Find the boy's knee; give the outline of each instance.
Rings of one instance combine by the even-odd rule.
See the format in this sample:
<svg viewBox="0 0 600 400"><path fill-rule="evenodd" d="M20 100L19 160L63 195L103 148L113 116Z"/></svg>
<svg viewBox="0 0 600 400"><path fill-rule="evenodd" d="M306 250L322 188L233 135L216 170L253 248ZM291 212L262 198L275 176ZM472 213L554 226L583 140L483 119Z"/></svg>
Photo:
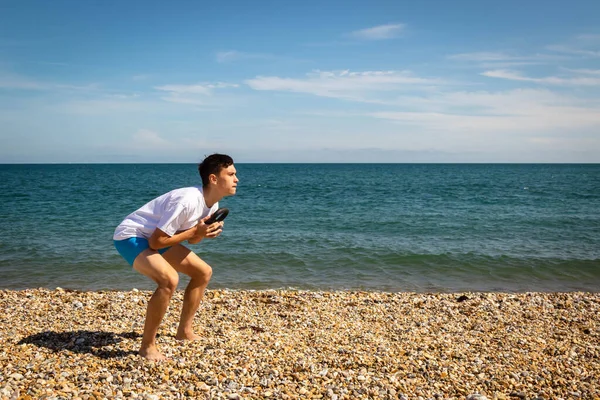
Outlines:
<svg viewBox="0 0 600 400"><path fill-rule="evenodd" d="M207 282L211 279L212 275L212 269L210 266L206 265L202 268L198 269L193 278L194 278L202 282Z"/></svg>
<svg viewBox="0 0 600 400"><path fill-rule="evenodd" d="M179 280L179 276L175 273L176 274L172 274L164 276L159 279L157 283L158 283L159 289L162 289L169 292L171 295L176 291L178 284Z"/></svg>

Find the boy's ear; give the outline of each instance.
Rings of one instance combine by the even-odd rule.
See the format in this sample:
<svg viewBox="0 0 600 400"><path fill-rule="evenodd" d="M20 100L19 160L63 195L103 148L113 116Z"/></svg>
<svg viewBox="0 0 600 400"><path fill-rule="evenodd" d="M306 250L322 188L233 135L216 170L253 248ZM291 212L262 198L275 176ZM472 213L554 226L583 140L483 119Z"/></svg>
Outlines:
<svg viewBox="0 0 600 400"><path fill-rule="evenodd" d="M217 176L215 174L211 174L210 173L209 178L210 183L212 183L216 184L217 182Z"/></svg>

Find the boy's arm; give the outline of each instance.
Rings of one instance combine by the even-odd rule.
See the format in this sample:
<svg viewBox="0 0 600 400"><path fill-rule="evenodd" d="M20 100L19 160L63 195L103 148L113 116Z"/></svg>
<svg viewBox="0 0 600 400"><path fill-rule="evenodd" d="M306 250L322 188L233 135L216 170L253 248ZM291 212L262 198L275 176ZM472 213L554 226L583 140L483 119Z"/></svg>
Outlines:
<svg viewBox="0 0 600 400"><path fill-rule="evenodd" d="M174 245L180 243L193 237L196 230L196 226L187 230L176 233L174 235L170 236L166 233L158 228L156 228L151 236L148 241L150 249L156 250Z"/></svg>
<svg viewBox="0 0 600 400"><path fill-rule="evenodd" d="M204 217L197 225L189 229L175 233L174 235L170 236L166 233L158 228L155 229L148 241L150 248L156 250L177 244L187 240L191 243L197 243L206 237L212 238L220 235L222 223L214 223L210 225L205 225L204 222L209 216Z"/></svg>

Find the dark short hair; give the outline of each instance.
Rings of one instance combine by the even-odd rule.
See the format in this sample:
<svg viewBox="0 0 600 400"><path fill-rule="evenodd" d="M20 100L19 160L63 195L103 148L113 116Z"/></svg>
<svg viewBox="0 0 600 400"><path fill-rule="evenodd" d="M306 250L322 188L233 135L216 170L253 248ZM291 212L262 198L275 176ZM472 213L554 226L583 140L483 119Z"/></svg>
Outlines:
<svg viewBox="0 0 600 400"><path fill-rule="evenodd" d="M198 166L198 170L204 187L209 184L209 176L212 174L218 175L222 168L226 168L234 164L233 160L229 155L219 154L216 153L206 157Z"/></svg>

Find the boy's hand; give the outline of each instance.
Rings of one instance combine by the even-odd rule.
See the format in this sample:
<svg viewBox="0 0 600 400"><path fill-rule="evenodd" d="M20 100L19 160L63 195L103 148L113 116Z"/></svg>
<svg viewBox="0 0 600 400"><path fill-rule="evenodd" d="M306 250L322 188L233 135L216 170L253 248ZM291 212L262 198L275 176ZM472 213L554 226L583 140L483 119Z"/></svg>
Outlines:
<svg viewBox="0 0 600 400"><path fill-rule="evenodd" d="M214 223L209 225L205 225L205 221L211 217L207 216L200 220L198 224L196 225L194 235L188 241L189 243L194 244L199 242L205 238L215 238L221 234L224 223L223 221Z"/></svg>
<svg viewBox="0 0 600 400"><path fill-rule="evenodd" d="M214 238L220 235L221 234L223 229L224 223L223 221L219 221L221 222L216 222L212 224L207 226L207 229L205 237L208 238Z"/></svg>

